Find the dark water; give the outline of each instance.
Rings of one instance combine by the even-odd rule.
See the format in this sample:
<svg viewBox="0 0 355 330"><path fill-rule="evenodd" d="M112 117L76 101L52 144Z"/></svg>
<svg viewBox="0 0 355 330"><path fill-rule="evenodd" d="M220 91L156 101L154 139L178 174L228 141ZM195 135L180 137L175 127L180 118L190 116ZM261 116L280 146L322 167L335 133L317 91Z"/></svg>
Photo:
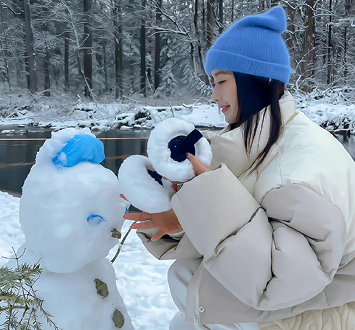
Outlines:
<svg viewBox="0 0 355 330"><path fill-rule="evenodd" d="M34 162L37 153L44 141L1 141L1 139L10 138L50 138L51 134L51 130L38 129L34 129L24 135L19 132L11 134L0 134L0 190L20 193L23 184ZM106 158L102 165L110 169L116 174L124 159L130 155L135 154L146 154L146 139L141 140L109 141L103 141L105 149ZM116 130L95 133L98 138L104 138L108 137L112 138L144 138L149 136L150 131L138 130L122 131ZM338 139L345 147L355 160L355 136L338 135Z"/></svg>
<svg viewBox="0 0 355 330"><path fill-rule="evenodd" d="M340 142L341 142L352 157L355 161L355 136L353 135L348 136L347 134L338 134L337 137Z"/></svg>

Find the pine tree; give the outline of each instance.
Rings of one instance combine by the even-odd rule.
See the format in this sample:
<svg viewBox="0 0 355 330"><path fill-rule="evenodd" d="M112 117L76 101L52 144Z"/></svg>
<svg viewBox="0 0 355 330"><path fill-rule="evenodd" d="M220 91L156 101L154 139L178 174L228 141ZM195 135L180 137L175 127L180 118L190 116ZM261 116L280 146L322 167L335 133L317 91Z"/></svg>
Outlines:
<svg viewBox="0 0 355 330"><path fill-rule="evenodd" d="M18 263L20 259L16 256L17 266L14 270L7 267L0 267L0 312L1 320L0 329L3 330L41 330L42 326L39 319L44 319L54 330L60 330L57 325L53 322L49 313L43 309L43 300L38 298L34 289L34 285L43 271L38 264L32 265Z"/></svg>

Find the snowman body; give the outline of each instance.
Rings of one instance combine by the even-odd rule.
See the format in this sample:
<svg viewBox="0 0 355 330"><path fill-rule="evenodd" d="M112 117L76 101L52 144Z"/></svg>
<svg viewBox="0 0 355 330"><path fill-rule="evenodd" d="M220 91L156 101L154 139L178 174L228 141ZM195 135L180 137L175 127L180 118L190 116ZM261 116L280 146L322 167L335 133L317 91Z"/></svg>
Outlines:
<svg viewBox="0 0 355 330"><path fill-rule="evenodd" d="M94 138L89 129L78 130L66 129L52 134L52 138L46 141L37 155L36 162L27 178L23 187L23 192L20 202L20 222L27 241L16 254L22 256L18 262L33 264L39 262L43 272L34 286L37 296L44 301L43 307L53 316L53 321L64 330L112 330L117 329L134 330L116 285L115 271L111 263L106 257L110 250L118 241L117 237L124 221L123 216L127 206L126 202L119 197L118 181L114 173L97 163L90 161L81 161L74 166L68 167L55 165L53 160L56 156L65 164L68 160L62 150L77 135L90 135ZM50 325L43 322L44 329L51 329ZM7 266L16 267L13 260ZM83 147L78 142L77 149Z"/></svg>

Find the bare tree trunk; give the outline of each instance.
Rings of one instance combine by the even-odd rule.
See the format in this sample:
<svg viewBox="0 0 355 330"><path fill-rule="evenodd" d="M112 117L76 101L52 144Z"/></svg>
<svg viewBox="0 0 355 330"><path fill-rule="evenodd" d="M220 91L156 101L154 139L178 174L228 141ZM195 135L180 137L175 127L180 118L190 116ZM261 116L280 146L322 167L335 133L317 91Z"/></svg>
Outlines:
<svg viewBox="0 0 355 330"><path fill-rule="evenodd" d="M23 73L22 65L22 61L21 61L17 59L15 63L16 69L16 86L22 88L22 71Z"/></svg>
<svg viewBox="0 0 355 330"><path fill-rule="evenodd" d="M265 4L264 0L260 0L259 3L259 7L261 10L265 10Z"/></svg>
<svg viewBox="0 0 355 330"><path fill-rule="evenodd" d="M234 20L234 12L235 0L232 0L231 9L231 22L235 21Z"/></svg>
<svg viewBox="0 0 355 330"><path fill-rule="evenodd" d="M206 48L208 49L211 47L214 35L213 33L214 11L214 6L215 0L207 0L207 23L206 32L207 30L206 37Z"/></svg>
<svg viewBox="0 0 355 330"><path fill-rule="evenodd" d="M50 96L50 72L49 68L50 64L50 48L49 44L45 40L44 51L44 59L43 63L44 79L44 86L43 84L44 90L44 95L48 97ZM48 20L44 20L43 23L43 30L49 32L48 23L47 25ZM44 16L47 16L49 11L47 6L43 8L43 12Z"/></svg>
<svg viewBox="0 0 355 330"><path fill-rule="evenodd" d="M204 0L201 0L202 17L202 26L203 40L206 40L206 13Z"/></svg>
<svg viewBox="0 0 355 330"><path fill-rule="evenodd" d="M223 31L223 0L218 0L218 3L219 7L218 5L219 17L219 33L220 35Z"/></svg>
<svg viewBox="0 0 355 330"><path fill-rule="evenodd" d="M84 84L88 89L89 93L91 96L94 102L97 104L96 98L95 97L86 78L83 69L82 71L82 67L80 59L80 55L79 50L81 49L81 45L74 21L74 19L73 14L71 10L64 1L61 1L61 2L63 6L67 11L69 16L68 22L71 26L74 37L76 50L76 58L78 69L78 74L82 76Z"/></svg>
<svg viewBox="0 0 355 330"><path fill-rule="evenodd" d="M296 44L297 46L297 42L295 30L295 25L293 24L291 24L288 26L289 36L285 41L288 48L288 49L292 49ZM288 7L287 10L288 15L290 18L291 22L294 22L296 11L295 9Z"/></svg>
<svg viewBox="0 0 355 330"><path fill-rule="evenodd" d="M146 34L145 19L145 15L142 19L141 23L140 38L140 55L141 59L140 76L140 93L142 93L146 98ZM145 0L142 0L142 8L145 12L146 5Z"/></svg>
<svg viewBox="0 0 355 330"><path fill-rule="evenodd" d="M113 0L114 8L114 21L115 31L114 35L115 53L115 81L116 85L115 92L115 99L122 97L123 93L123 82L122 78L123 68L123 61L122 38L122 28L121 5L121 0Z"/></svg>
<svg viewBox="0 0 355 330"><path fill-rule="evenodd" d="M64 35L64 67L65 83L64 87L67 92L69 89L69 38L70 36L69 31L66 31Z"/></svg>
<svg viewBox="0 0 355 330"><path fill-rule="evenodd" d="M50 50L48 46L46 45L45 51L44 66L44 95L46 96L50 96L50 81L49 68L50 54Z"/></svg>
<svg viewBox="0 0 355 330"><path fill-rule="evenodd" d="M107 66L108 68L107 61L106 46L106 42L105 39L102 43L103 60L104 74L105 88L105 92L107 93L109 89L108 76L108 71Z"/></svg>
<svg viewBox="0 0 355 330"><path fill-rule="evenodd" d="M154 88L156 91L160 84L160 62L161 44L161 40L160 33L156 33L155 36L155 61L154 82ZM156 15L156 26L159 26L161 21L161 12L162 0L158 0L157 2Z"/></svg>
<svg viewBox="0 0 355 330"><path fill-rule="evenodd" d="M33 34L31 24L31 20L30 7L29 0L23 0L24 11L25 27L25 35L26 57L26 69L28 74L27 85L31 93L36 93L38 89L37 84L36 63L34 50L33 45Z"/></svg>
<svg viewBox="0 0 355 330"><path fill-rule="evenodd" d="M344 81L346 84L348 74L347 63L347 30L347 26L345 26L344 29L343 37L343 41L344 45L343 44L344 54L343 58L344 68Z"/></svg>
<svg viewBox="0 0 355 330"><path fill-rule="evenodd" d="M343 39L344 45L344 56L343 60L344 66L344 81L346 84L347 80L348 73L347 54L347 40L348 26L345 26L344 29ZM349 13L351 8L351 4L352 0L345 0L345 9L344 16L345 18L349 17Z"/></svg>
<svg viewBox="0 0 355 330"><path fill-rule="evenodd" d="M313 77L314 73L315 57L315 18L314 14L316 3L315 5L315 0L307 0L307 5L304 10L304 14L305 32L303 42L303 51L301 52L302 56L301 69L301 73L304 78L308 78ZM305 87L307 90L309 87L307 84Z"/></svg>
<svg viewBox="0 0 355 330"><path fill-rule="evenodd" d="M0 38L0 44L1 51L3 55L4 66L6 71L5 73L5 77L8 83L9 89L11 92L11 79L9 65L6 52L8 51L7 35L4 31L5 30L3 18L3 10L6 8L2 5L4 4L1 2L0 7L0 16L1 24L3 28L3 33L4 42L3 43Z"/></svg>
<svg viewBox="0 0 355 330"><path fill-rule="evenodd" d="M87 82L87 85L85 85L85 96L92 97L90 90L92 90L93 86L92 77L92 67L93 63L92 56L93 36L90 19L90 11L92 7L92 0L84 0L84 12L85 16L84 27L84 44L83 42L84 50L84 62L83 60L85 78Z"/></svg>
<svg viewBox="0 0 355 330"><path fill-rule="evenodd" d="M198 22L198 12L199 0L195 0L194 7L194 23L195 31L197 38L200 44L201 40L199 31Z"/></svg>
<svg viewBox="0 0 355 330"><path fill-rule="evenodd" d="M329 19L328 34L328 38L327 61L327 84L330 84L332 80L331 74L332 66L331 62L332 62L331 58L332 38L332 0L329 0Z"/></svg>
<svg viewBox="0 0 355 330"><path fill-rule="evenodd" d="M209 81L205 74L203 57L202 53L201 38L198 25L198 16L199 0L195 0L194 22L195 31L197 36L198 41L197 44L198 58L200 66L201 71L203 74L203 80L206 81L207 84L209 84ZM196 73L197 73L197 69L194 64L194 66L193 66ZM191 49L193 50L194 48L192 44L191 45ZM193 58L193 62L195 62Z"/></svg>

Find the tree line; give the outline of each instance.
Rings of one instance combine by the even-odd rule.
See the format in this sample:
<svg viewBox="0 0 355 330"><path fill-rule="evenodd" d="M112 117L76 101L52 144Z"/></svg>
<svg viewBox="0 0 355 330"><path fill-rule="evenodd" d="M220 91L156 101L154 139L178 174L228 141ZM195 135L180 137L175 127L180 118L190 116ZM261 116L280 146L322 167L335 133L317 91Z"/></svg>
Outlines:
<svg viewBox="0 0 355 330"><path fill-rule="evenodd" d="M355 6L353 0L280 0L191 0L187 1L175 0L1 0L0 5L0 81L10 92L17 88L27 88L33 93L40 92L49 97L54 90L63 90L75 94L83 93L90 98L107 95L115 99L121 99L134 94L151 95L166 97L188 93L203 95L209 91L209 80L204 73L203 64L207 51L217 36L234 21L252 13L262 12L275 5L281 5L287 13L288 27L284 37L290 52L294 70L290 83L291 87L308 91L318 88L352 86L355 81Z"/></svg>

